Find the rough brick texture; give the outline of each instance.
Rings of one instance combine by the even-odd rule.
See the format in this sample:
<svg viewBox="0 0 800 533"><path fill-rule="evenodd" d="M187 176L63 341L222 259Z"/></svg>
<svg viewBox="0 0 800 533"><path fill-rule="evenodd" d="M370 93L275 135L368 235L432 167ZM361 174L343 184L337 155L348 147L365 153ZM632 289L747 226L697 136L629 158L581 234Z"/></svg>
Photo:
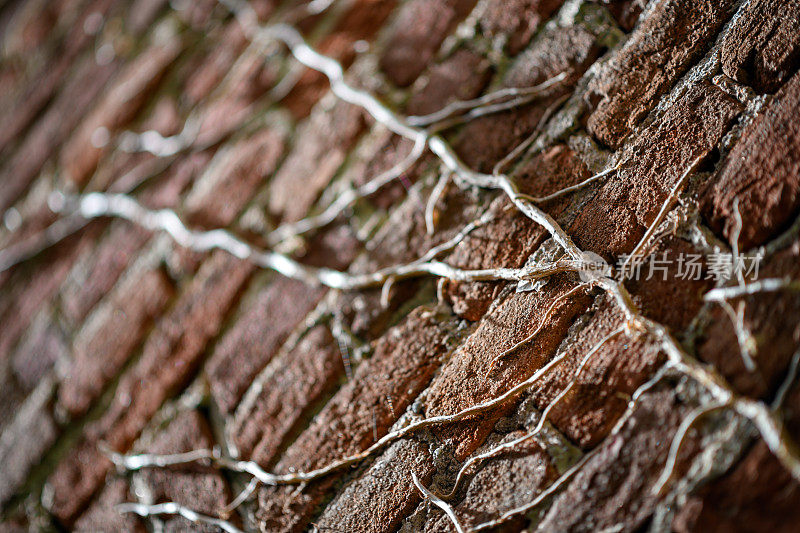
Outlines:
<svg viewBox="0 0 800 533"><path fill-rule="evenodd" d="M800 387L795 376L800 356L800 3L776 0L261 0L250 2L135 0L0 1L0 471L0 531L217 531L221 519L229 531L447 532L455 530L453 515L463 531L796 531L800 516ZM438 136L416 160L404 162L415 143L402 122L414 127L445 108L455 114L426 128ZM123 194L151 211L123 208L113 218L81 219L103 203L93 193ZM107 451L164 461L164 454L179 464L127 470L114 464ZM260 485L230 506L252 479L241 467L279 474L286 483ZM351 275L386 274L387 283L341 289L337 270ZM342 208L321 227L302 227L332 205ZM735 254L758 271L725 273ZM202 516L155 512L170 501ZM436 246L426 272L403 275ZM201 449L223 460L179 461ZM536 280L530 273L554 264L560 267ZM389 172L393 178L372 191L372 180ZM144 515L119 512L133 502ZM512 200L537 206L526 214Z"/></svg>

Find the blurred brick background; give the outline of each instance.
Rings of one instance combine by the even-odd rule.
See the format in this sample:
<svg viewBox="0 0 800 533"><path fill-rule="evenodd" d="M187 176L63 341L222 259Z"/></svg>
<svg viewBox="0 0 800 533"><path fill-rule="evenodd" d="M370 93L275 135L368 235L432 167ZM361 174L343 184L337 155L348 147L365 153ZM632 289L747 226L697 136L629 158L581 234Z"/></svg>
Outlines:
<svg viewBox="0 0 800 533"><path fill-rule="evenodd" d="M277 473L316 468L363 449L413 417L449 414L497 396L531 376L557 354L567 353L567 362L516 401L458 423L432 427L395 442L374 457L302 487L264 487L228 517L238 528L268 531L452 531L451 522L413 487L411 474L446 493L465 459L532 430L542 410L570 382L584 353L619 324L620 314L601 291L580 291L546 312L554 300L576 285L575 274L554 275L533 291L518 292L507 282L441 283L431 278L397 282L382 304L380 289L342 292L307 286L221 252L195 253L123 220L99 219L0 275L0 530L181 531L206 528L180 517L141 518L114 510L117 503L177 501L205 514L219 516L248 478L201 465L121 474L98 447L102 443L119 452L175 453L214 446ZM365 88L402 113L418 115L504 87L531 87L564 72L567 79L541 99L449 129L444 136L469 167L486 172L534 133L537 140L508 167L523 192L539 197L580 182L615 162L621 169L571 195L542 205L580 245L612 262L633 250L686 167L703 156L653 250L705 254L728 249L735 234L735 198L742 218L740 250L765 249L761 277L800 277L800 72L800 3L794 0L337 0L327 7L319 0L259 0L251 3L263 23L289 21L319 51L343 63L349 83ZM319 211L339 193L393 166L411 149L360 109L334 98L323 75L299 66L281 47L266 49L250 42L227 8L212 0L7 0L0 2L0 213L0 246L5 249L36 235L58 218L48 206L51 191L128 191L150 208L170 207L197 229L225 228L262 247L268 230ZM665 358L653 343L621 337L604 345L551 416L542 435L480 465L451 502L464 527L471 527L530 501L587 453L595 451L574 478L533 510L504 523L500 531L796 531L800 520L800 488L750 427L723 413L703 418L691 431L668 492L652 494L677 427L703 394L691 380L670 376L647 393L619 432L608 436L637 388L652 377ZM282 246L302 263L363 272L416 259L489 208L498 215L443 258L461 268L520 267L550 244L547 233L493 192L449 186L437 205L437 232L426 233L423 206L443 170L431 155L328 226ZM745 369L732 323L720 306L702 300L713 279L632 280L627 286L645 315L667 326L688 351L716 368L741 395L772 401L800 344L800 294L780 292L745 297L743 323L756 341L755 370ZM120 149L130 131L178 135L188 119L199 128L191 145L171 156ZM800 439L800 385L790 387L781 413L794 440ZM492 365L492 359L539 328L534 340Z"/></svg>

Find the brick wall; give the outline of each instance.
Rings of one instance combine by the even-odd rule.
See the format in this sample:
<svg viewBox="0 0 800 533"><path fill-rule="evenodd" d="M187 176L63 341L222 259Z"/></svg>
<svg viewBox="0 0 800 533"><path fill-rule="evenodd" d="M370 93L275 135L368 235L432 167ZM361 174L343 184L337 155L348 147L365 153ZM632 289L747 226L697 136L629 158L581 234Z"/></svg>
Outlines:
<svg viewBox="0 0 800 533"><path fill-rule="evenodd" d="M0 530L144 531L151 530L371 531L795 531L800 512L800 387L794 379L800 357L800 3L776 0L314 0L256 0L233 15L229 3L152 0L32 0L0 3L0 211ZM89 193L123 194L165 217L177 215L199 238L181 242L140 217L92 217L78 206ZM427 149L410 159L414 140L391 125L392 117L423 132L425 115L482 96L463 109L461 120L440 120L424 131L452 149L455 165ZM291 44L253 37L253 28L294 27L309 46L345 68L338 89ZM252 249L279 252L272 263L198 244L222 228ZM330 270L297 270L296 264L359 275L380 273L380 282L342 289L320 281ZM717 277L714 263L726 254L759 264L743 279ZM216 458L134 469L132 460L169 457L210 449ZM261 483L233 509L228 506L252 479L241 465L282 476L278 484ZM439 268L407 277L392 268L413 263L440 245ZM586 274L585 251L615 267L603 277ZM348 102L342 86L376 96L380 109ZM641 261L641 275L624 278L620 265L633 252ZM538 279L510 279L545 265L568 263ZM514 184L511 192L486 181L492 174ZM349 195L353 201L336 213L328 207ZM687 257L694 257L698 276L686 276ZM197 514L159 507L171 501Z"/></svg>

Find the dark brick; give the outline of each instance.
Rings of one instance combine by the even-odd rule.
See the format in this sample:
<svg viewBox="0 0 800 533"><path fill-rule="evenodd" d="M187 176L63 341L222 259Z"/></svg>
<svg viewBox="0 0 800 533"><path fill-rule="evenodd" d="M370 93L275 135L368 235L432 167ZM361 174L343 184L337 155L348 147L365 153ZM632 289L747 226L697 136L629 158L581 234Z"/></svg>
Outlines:
<svg viewBox="0 0 800 533"><path fill-rule="evenodd" d="M641 134L623 153L621 169L610 176L597 194L580 212L569 230L578 246L602 255L608 260L618 255L631 252L657 214L672 187L697 157L712 151L732 125L740 109L740 104L710 84L701 83L688 89L684 95L657 120L647 127Z"/></svg>
<svg viewBox="0 0 800 533"><path fill-rule="evenodd" d="M625 531L634 531L643 525L653 512L658 497L652 494L652 488L663 467L672 437L686 410L676 399L671 391L643 395L632 417L623 427L620 433L601 444L596 455L587 462L555 500L538 526L541 531L596 531L611 527L617 527Z"/></svg>
<svg viewBox="0 0 800 533"><path fill-rule="evenodd" d="M221 252L212 255L185 289L170 312L162 318L146 341L141 358L122 376L111 404L102 416L84 429L84 437L58 464L48 481L53 491L52 514L65 525L71 524L101 485L111 464L97 447L100 441L104 441L115 450L126 451L164 401L187 383L198 367L208 340L218 333L221 323L254 267Z"/></svg>
<svg viewBox="0 0 800 533"><path fill-rule="evenodd" d="M255 375L269 362L289 335L315 306L325 293L324 289L309 288L302 282L281 277L272 282L260 293L251 306L238 319L232 329L221 338L209 362L207 369L213 396L222 413L231 413Z"/></svg>
<svg viewBox="0 0 800 533"><path fill-rule="evenodd" d="M730 302L736 308L739 301L745 301L744 325L756 338L756 351L753 358L756 365L755 371L748 371L744 366L740 353L740 349L731 321L719 306L715 306L697 348L699 357L715 366L730 382L733 387L741 393L757 397L769 397L782 380L791 357L797 349L797 341L800 336L800 296L795 292L755 294L741 300L734 300ZM778 253L761 266L758 278L783 277L797 278L799 273L800 243L795 242L791 247Z"/></svg>
<svg viewBox="0 0 800 533"><path fill-rule="evenodd" d="M587 127L602 143L614 148L620 147L624 138L642 121L658 100L709 48L715 36L730 16L733 0L718 1L704 0L689 2L678 0L661 0L639 24L626 43L599 75L592 80L589 89L588 100L595 103L595 108L589 117Z"/></svg>
<svg viewBox="0 0 800 533"><path fill-rule="evenodd" d="M759 442L727 475L700 490L700 494L691 497L676 514L672 524L673 530L679 533L707 530L729 531L733 532L760 531L793 532L800 517L800 488L763 442Z"/></svg>
<svg viewBox="0 0 800 533"><path fill-rule="evenodd" d="M774 92L796 71L800 60L800 3L777 0L767 0L759 2L752 2L744 5L740 14L723 39L721 53L723 70L725 74L741 83L753 86L758 92Z"/></svg>
<svg viewBox="0 0 800 533"><path fill-rule="evenodd" d="M317 326L307 333L297 346L289 350L281 351L257 379L258 395L244 408L237 410L230 432L240 454L266 466L272 464L284 442L311 411L326 395L332 393L344 373L343 356L338 345L325 327Z"/></svg>
<svg viewBox="0 0 800 533"><path fill-rule="evenodd" d="M375 343L373 356L358 367L352 380L339 390L311 424L286 451L275 468L279 471L320 467L342 456L363 450L387 432L391 426L429 382L448 350L446 326L431 311L419 308L406 317L399 325L389 331ZM264 488L259 497L259 518L267 529L278 531L296 531L305 526L314 510L329 489L334 476L329 477L299 495L292 487Z"/></svg>
<svg viewBox="0 0 800 533"><path fill-rule="evenodd" d="M172 296L173 288L165 273L159 270L144 270L134 273L113 291L92 317L85 322L73 345L73 360L65 370L66 374L58 393L58 405L74 417L85 413L122 368L151 326L154 319L160 315Z"/></svg>
<svg viewBox="0 0 800 533"><path fill-rule="evenodd" d="M703 212L714 228L719 230L729 239L735 223L734 218L733 202L738 197L743 223L739 244L742 250L761 244L781 230L796 217L800 206L800 129L796 119L797 110L800 106L800 74L796 74L778 93L762 112L747 128L730 153L718 175L710 184L703 197Z"/></svg>
<svg viewBox="0 0 800 533"><path fill-rule="evenodd" d="M257 188L267 180L275 170L283 152L284 141L281 135L272 129L267 129L247 140L241 141L224 153L218 153L217 157L210 163L206 172L195 185L192 191L187 197L185 205L191 220L210 227L224 227L229 225L246 204L250 202Z"/></svg>
<svg viewBox="0 0 800 533"><path fill-rule="evenodd" d="M394 31L380 60L380 67L394 84L403 87L410 85L422 72L434 57L444 39L471 10L475 6L476 0L412 0L402 6L394 24Z"/></svg>
<svg viewBox="0 0 800 533"><path fill-rule="evenodd" d="M480 21L480 27L488 37L503 39L510 54L515 55L529 42L541 25L555 13L563 5L563 0L514 0L510 2L506 0L490 0Z"/></svg>
<svg viewBox="0 0 800 533"><path fill-rule="evenodd" d="M513 451L502 454L485 462L470 480L464 498L452 508L460 520L462 527L471 527L495 518L510 509L516 508L529 502L544 488L557 477L557 471L548 455L535 440L530 440L516 446ZM428 516L424 531L441 533L452 531L452 522L437 509L433 516ZM526 431L513 431L492 446L525 436ZM482 448L478 452L487 451Z"/></svg>

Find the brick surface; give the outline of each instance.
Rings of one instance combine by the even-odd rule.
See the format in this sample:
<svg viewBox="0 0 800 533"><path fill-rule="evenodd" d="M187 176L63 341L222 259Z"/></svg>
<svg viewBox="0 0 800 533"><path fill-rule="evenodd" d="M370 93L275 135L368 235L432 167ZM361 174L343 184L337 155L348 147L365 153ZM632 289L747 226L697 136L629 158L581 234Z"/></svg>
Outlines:
<svg viewBox="0 0 800 533"><path fill-rule="evenodd" d="M86 437L59 463L49 481L53 489L52 513L66 525L73 521L102 483L111 462L96 448L100 439L119 451L126 451L151 417L167 397L183 386L196 369L208 339L217 333L227 310L252 270L252 266L220 253L214 255L201 268L196 277L147 340L140 359L121 379L117 386L112 403L102 417L85 430Z"/></svg>
<svg viewBox="0 0 800 533"><path fill-rule="evenodd" d="M211 516L220 515L231 498L227 483L222 474L212 469L199 466L175 471L151 469L140 473L140 480L152 502L173 501ZM181 413L163 430L157 435L154 441L148 448L154 453L168 454L185 452L200 448L206 449L213 446L214 440L207 422L197 411L186 411ZM217 531L213 526L199 526L181 517L173 517L166 520L164 526L166 531Z"/></svg>
<svg viewBox="0 0 800 533"><path fill-rule="evenodd" d="M429 382L447 351L447 332L430 310L418 309L413 312L401 323L376 342L372 357L359 366L353 377L314 418L310 425L285 452L275 467L280 471L320 467L340 456L358 452L385 434L391 426ZM296 498L293 489L281 488L264 488L259 497L259 517L269 529L298 531L306 524L330 485L329 479ZM284 511L287 506L292 510L290 515Z"/></svg>
<svg viewBox="0 0 800 533"><path fill-rule="evenodd" d="M326 291L319 289L310 289L301 282L284 278L279 278L268 285L239 319L234 327L221 338L209 362L207 370L214 398L222 412L231 413L252 379L271 359L292 331L315 306ZM240 359L241 353L247 353L247 358ZM261 327L266 323L270 323L269 329Z"/></svg>
<svg viewBox="0 0 800 533"><path fill-rule="evenodd" d="M732 1L714 2L710 1L688 2L669 0L661 0L651 8L620 51L615 55L602 73L592 81L588 98L596 103L595 109L589 117L587 127L602 143L618 149L623 138L640 123L662 94L706 52L716 35L731 14Z"/></svg>
<svg viewBox="0 0 800 533"><path fill-rule="evenodd" d="M58 406L75 416L85 413L124 365L151 326L155 317L159 316L172 296L173 288L163 272L157 269L134 273L110 294L108 299L86 323L83 329L79 332L72 349L73 357L65 378L59 389Z"/></svg>
<svg viewBox="0 0 800 533"><path fill-rule="evenodd" d="M799 486L754 429L729 407L695 420L682 447L670 494L653 494L676 429L693 409L712 401L703 383L675 367L639 400L621 430L612 433L635 391L666 363L657 340L629 328L597 350L577 375L580 362L602 337L625 323L617 302L597 286L570 293L587 273L561 273L536 282L457 282L430 274L358 290L330 290L260 269L223 251L196 251L134 222L103 218L0 273L0 530L159 531L215 530L180 516L139 517L115 511L119 502L178 502L247 531L452 531L451 522L412 482L412 472L430 489L446 493L466 460L531 431L555 397L543 433L470 469L449 503L466 530L529 503L583 457L579 470L529 512L506 516L497 531L795 530ZM797 290L764 291L731 300L752 336L754 369L746 369L731 319L720 305L703 299L710 289L736 284L712 276L713 258L728 252L736 229L735 201L743 219L739 249L764 254L758 278L798 278L798 152L796 116L800 87L797 2L712 0L349 0L249 1L258 23L294 26L312 48L341 62L345 81L399 114L425 114L505 88L529 88L563 74L565 79L528 102L499 112L484 107L477 118L436 130L469 169L487 173L513 151L502 172L523 195L547 196L619 164L600 179L537 205L583 250L596 252L616 268L660 216L638 277L622 280L640 314L663 325L681 347L740 395L769 405L781 391L786 450L800 439L800 385L786 381L800 337ZM299 63L292 53L314 58L308 49L253 39L246 10L235 17L226 3L156 0L0 1L0 264L10 248L32 241L63 215L51 211L52 193L125 192L168 222L174 213L194 231L224 229L255 248L269 250L272 230L321 211L341 193L362 186L406 157L412 143L331 91L326 76ZM546 230L513 208L506 191L470 186L429 150L401 176L344 209L335 221L275 245L275 250L306 265L364 274L414 261L486 212L495 217L436 259L463 269L520 268L563 256ZM211 447L279 473L313 469L364 449L386 434L428 416L447 415L496 398L559 357L559 362L519 397L460 421L416 429L352 465L300 486L265 486L232 512L225 508L247 477L203 462L124 473L114 469L102 451L171 453ZM180 148L177 154L128 153L120 143L126 131L156 131ZM678 257L701 255L699 276L680 276ZM649 268L667 254L666 278Z"/></svg>
<svg viewBox="0 0 800 533"><path fill-rule="evenodd" d="M736 101L709 84L701 84L690 88L680 102L668 110L642 132L642 136L625 149L621 170L612 176L589 204L583 208L570 229L575 241L581 248L593 251L608 259L624 253L630 253L658 212L672 187L695 159L709 153L733 124L740 107ZM618 231L622 226L628 231Z"/></svg>
<svg viewBox="0 0 800 533"><path fill-rule="evenodd" d="M741 83L752 86L760 92L764 91L773 92L796 71L800 60L800 6L792 2L772 1L748 4L724 38L722 44L722 67L725 74Z"/></svg>
<svg viewBox="0 0 800 533"><path fill-rule="evenodd" d="M739 245L744 250L763 243L782 229L795 217L800 206L800 159L797 148L800 144L800 129L794 119L800 100L800 74L796 74L778 93L762 112L747 128L731 152L718 176L709 186L703 202L704 212L714 227L720 230L726 238L731 239L731 230L734 225L733 199L739 199L739 209L743 222Z"/></svg>

